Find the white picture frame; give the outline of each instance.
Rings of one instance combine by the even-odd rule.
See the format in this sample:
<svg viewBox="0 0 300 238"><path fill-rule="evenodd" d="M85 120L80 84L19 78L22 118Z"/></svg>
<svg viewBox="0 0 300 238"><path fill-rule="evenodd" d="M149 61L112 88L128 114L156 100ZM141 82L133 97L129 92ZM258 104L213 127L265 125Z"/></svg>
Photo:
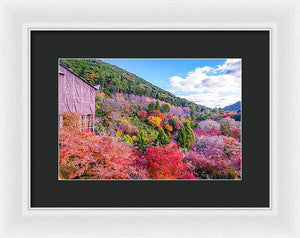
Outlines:
<svg viewBox="0 0 300 238"><path fill-rule="evenodd" d="M1 107L0 126L1 166L0 237L6 238L11 237L29 238L38 237L158 237L281 237L300 238L300 186L299 147L300 89L299 85L300 73L300 2L289 0L236 1L232 0L221 1L171 0L160 1L138 0L127 0L95 1L91 0L63 1L36 1L32 0L18 1L1 1L1 51L1 82ZM126 208L119 209L115 208L30 208L30 201L30 38L30 30L222 30L266 30L270 32L271 59L270 66L270 118L271 204L269 208Z"/></svg>

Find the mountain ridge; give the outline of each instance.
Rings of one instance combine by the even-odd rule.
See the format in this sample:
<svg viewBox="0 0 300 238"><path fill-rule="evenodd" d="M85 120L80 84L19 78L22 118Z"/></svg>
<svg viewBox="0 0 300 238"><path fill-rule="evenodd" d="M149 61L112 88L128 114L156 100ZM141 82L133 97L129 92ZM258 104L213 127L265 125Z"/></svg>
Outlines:
<svg viewBox="0 0 300 238"><path fill-rule="evenodd" d="M237 101L236 103L223 107L223 110L226 111L240 111L241 109L241 101Z"/></svg>

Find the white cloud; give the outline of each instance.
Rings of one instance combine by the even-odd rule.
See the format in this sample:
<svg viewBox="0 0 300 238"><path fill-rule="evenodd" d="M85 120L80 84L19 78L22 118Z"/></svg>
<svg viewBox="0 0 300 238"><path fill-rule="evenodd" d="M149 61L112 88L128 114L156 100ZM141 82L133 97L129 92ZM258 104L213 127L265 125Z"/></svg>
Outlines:
<svg viewBox="0 0 300 238"><path fill-rule="evenodd" d="M193 71L189 72L185 78L178 76L174 76L168 79L172 88L169 90L176 94L180 93L181 97L185 98L194 102L200 104L210 107L223 107L241 100L241 59L227 59L225 63L214 68L206 66L197 68Z"/></svg>

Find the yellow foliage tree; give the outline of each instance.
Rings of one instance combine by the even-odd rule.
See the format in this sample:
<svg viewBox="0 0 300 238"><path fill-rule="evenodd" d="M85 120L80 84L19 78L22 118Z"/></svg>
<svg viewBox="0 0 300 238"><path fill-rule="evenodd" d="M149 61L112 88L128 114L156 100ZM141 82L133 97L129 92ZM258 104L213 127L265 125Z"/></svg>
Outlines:
<svg viewBox="0 0 300 238"><path fill-rule="evenodd" d="M154 127L158 127L156 128L161 129L161 125L162 119L159 117L153 116L149 116L147 119L149 124L153 126Z"/></svg>
<svg viewBox="0 0 300 238"><path fill-rule="evenodd" d="M116 133L116 137L119 138L123 137L122 136L122 132L118 130Z"/></svg>

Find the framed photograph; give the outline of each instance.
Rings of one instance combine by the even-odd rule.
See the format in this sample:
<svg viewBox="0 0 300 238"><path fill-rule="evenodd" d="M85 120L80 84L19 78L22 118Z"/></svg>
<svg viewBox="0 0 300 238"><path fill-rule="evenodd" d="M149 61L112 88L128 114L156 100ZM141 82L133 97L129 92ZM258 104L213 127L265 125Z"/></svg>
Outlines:
<svg viewBox="0 0 300 238"><path fill-rule="evenodd" d="M218 2L188 1L138 2L104 1L40 3L28 0L26 6L14 1L3 3L1 23L6 34L1 39L3 86L1 92L3 99L1 122L4 136L1 140L2 153L1 188L1 237L82 237L91 236L116 237L293 237L300 237L299 225L299 152L297 148L299 127L298 119L299 85L299 33L300 3L292 1L277 1L271 8L268 1L238 3L230 0L221 6Z"/></svg>
<svg viewBox="0 0 300 238"><path fill-rule="evenodd" d="M238 180L242 179L241 127L241 82L242 61L238 58L231 59L145 58L104 58L60 58L58 68L58 86L59 164L59 179L92 180L209 180L213 179L224 180L231 179ZM133 74L123 68L134 71ZM185 72L185 76L179 76ZM135 75L143 75L143 78Z"/></svg>
<svg viewBox="0 0 300 238"><path fill-rule="evenodd" d="M32 143L31 158L31 207L37 207L243 207L270 207L269 112L269 31L72 31L32 31L30 32L31 46L31 139ZM198 44L215 46L221 39L227 45L225 49L197 48ZM116 45L113 41L122 42L120 47L97 48L98 45ZM48 90L44 90L40 75L48 82ZM246 45L255 44L255 48L238 48L237 44ZM116 200L121 191L127 191L127 196ZM44 118L46 112L55 113L56 117ZM261 133L259 138L251 131L255 127ZM224 190L229 192L226 198L217 195ZM180 44L186 46L174 51L174 47ZM46 143L39 139L47 133ZM262 155L256 157L256 147ZM256 70L260 70L260 76L255 75ZM46 148L53 148L45 155ZM78 45L86 45L83 51ZM202 196L203 192L212 196ZM257 112L262 117L255 117ZM42 154L44 159L39 159Z"/></svg>

